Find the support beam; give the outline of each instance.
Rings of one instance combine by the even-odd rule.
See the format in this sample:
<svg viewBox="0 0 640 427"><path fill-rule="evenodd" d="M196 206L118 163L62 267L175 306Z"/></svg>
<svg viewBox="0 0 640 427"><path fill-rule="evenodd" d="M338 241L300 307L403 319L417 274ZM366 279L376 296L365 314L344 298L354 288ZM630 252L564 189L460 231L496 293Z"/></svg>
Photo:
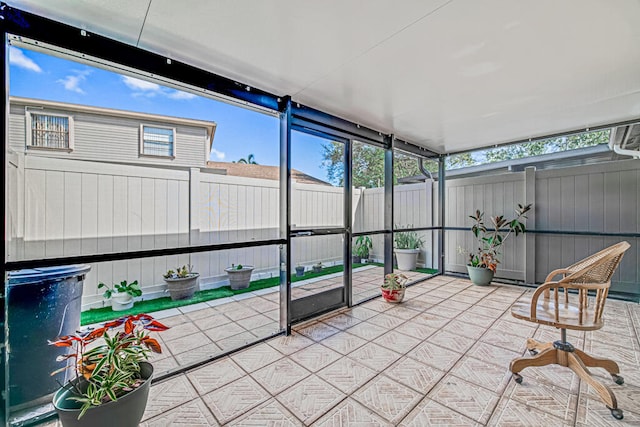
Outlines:
<svg viewBox="0 0 640 427"><path fill-rule="evenodd" d="M343 257L344 273L343 277L344 291L344 300L347 306L351 307L353 302L352 287L352 258L351 258L353 239L352 190L352 155L353 139L345 140L344 161L344 223L345 229L343 251Z"/></svg>
<svg viewBox="0 0 640 427"><path fill-rule="evenodd" d="M527 214L526 229L535 229L536 225L536 208L535 204L536 182L536 168L531 166L525 168L524 176L525 196L524 205L533 204L532 208ZM525 233L525 251L524 255L525 275L524 279L526 284L535 284L536 250L536 233Z"/></svg>
<svg viewBox="0 0 640 427"><path fill-rule="evenodd" d="M393 272L393 231L394 218L393 181L393 136L391 136L391 143L389 147L385 149L384 154L384 228L387 232L384 237L384 273L385 275Z"/></svg>
<svg viewBox="0 0 640 427"><path fill-rule="evenodd" d="M288 336L291 332L291 255L290 251L291 245L291 137L291 99L287 96L285 109L280 115L280 225L279 227L281 239L286 239L286 244L280 246L280 328L285 330Z"/></svg>
<svg viewBox="0 0 640 427"><path fill-rule="evenodd" d="M438 200L439 216L438 220L440 228L438 235L438 242L439 260L438 269L440 274L444 274L445 270L445 232L444 228L446 224L445 223L445 156L440 156L438 160L439 167L438 172Z"/></svg>

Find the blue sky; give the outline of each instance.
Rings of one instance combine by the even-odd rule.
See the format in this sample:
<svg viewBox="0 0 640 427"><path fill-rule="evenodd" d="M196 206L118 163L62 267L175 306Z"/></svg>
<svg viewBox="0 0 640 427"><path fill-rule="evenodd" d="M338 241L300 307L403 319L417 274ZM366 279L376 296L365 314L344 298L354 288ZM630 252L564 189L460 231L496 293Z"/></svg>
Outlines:
<svg viewBox="0 0 640 427"><path fill-rule="evenodd" d="M279 165L279 122L277 118L188 93L179 91L153 83L37 52L10 46L10 95L65 102L212 121L218 123L210 160L234 162L253 153L258 164ZM296 133L293 140L292 157L293 167L315 177L326 180L326 170L322 168L322 148L317 138Z"/></svg>

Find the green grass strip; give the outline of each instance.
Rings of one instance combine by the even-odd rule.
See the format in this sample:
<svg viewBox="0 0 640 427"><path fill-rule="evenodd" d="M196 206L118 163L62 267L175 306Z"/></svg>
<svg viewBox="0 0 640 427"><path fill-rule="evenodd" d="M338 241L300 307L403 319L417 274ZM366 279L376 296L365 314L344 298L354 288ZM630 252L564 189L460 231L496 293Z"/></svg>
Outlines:
<svg viewBox="0 0 640 427"><path fill-rule="evenodd" d="M261 279L251 282L248 288L237 290L231 290L229 286L206 290L196 292L192 298L185 300L172 301L170 297L164 297L151 300L145 300L134 303L134 305L131 309L115 312L109 307L97 308L82 312L81 317L81 325L85 325L107 321L126 315L144 313L148 313L204 302L268 288L279 286L279 277L273 277L271 278ZM290 281L297 282L331 274L343 272L343 265L336 266L324 267L321 272L317 273L310 271L305 272L305 275L300 277L293 275ZM354 264L354 268L360 267L366 264Z"/></svg>
<svg viewBox="0 0 640 427"><path fill-rule="evenodd" d="M169 309L227 297L272 287L279 286L279 277L273 277L271 278L261 279L251 282L248 288L237 290L231 290L229 286L206 290L196 292L192 298L185 300L172 301L170 297L164 297L151 300L145 300L134 303L134 305L131 309L115 312L110 307L106 307L88 310L81 313L81 325L85 325L107 321L126 315L134 314L147 313ZM335 265L337 266L324 267L321 272L317 273L310 271L305 272L304 276L300 277L293 275L291 279L293 283L331 274L343 272L343 265ZM415 270L427 274L432 274L437 273L437 270L419 268ZM368 265L382 266L384 265L379 263L359 264L355 263L352 268L356 268Z"/></svg>

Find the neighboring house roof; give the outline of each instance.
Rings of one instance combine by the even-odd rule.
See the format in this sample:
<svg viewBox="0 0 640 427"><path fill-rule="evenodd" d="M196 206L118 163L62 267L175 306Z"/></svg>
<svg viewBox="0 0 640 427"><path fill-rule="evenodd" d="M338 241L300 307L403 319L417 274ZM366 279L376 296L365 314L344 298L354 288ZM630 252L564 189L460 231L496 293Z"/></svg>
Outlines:
<svg viewBox="0 0 640 427"><path fill-rule="evenodd" d="M170 124L190 126L206 128L209 141L209 152L211 148L215 132L217 126L216 122L153 114L91 106L37 99L10 96L10 104L55 109L74 112L88 113L107 116L131 118L137 120L159 122Z"/></svg>
<svg viewBox="0 0 640 427"><path fill-rule="evenodd" d="M206 166L213 169L220 170L220 173L232 176L236 176L252 178L257 178L273 180L280 180L280 168L277 166L270 166L254 164L236 163L208 161ZM331 186L331 184L292 168L292 180L301 184L314 184Z"/></svg>

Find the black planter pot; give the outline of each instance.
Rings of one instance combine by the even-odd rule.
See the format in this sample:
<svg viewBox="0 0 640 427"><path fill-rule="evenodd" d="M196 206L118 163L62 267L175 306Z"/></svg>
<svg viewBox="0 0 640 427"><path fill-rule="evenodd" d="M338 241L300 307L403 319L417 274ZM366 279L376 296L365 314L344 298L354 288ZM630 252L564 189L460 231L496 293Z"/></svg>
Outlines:
<svg viewBox="0 0 640 427"><path fill-rule="evenodd" d="M147 403L153 370L153 366L147 362L140 362L141 372L144 383L132 391L113 401L91 408L78 420L80 404L67 398L74 395L72 385L68 384L61 388L54 394L53 403L59 418L64 427L137 427L142 419ZM81 389L86 388L87 383L84 379L78 382Z"/></svg>

